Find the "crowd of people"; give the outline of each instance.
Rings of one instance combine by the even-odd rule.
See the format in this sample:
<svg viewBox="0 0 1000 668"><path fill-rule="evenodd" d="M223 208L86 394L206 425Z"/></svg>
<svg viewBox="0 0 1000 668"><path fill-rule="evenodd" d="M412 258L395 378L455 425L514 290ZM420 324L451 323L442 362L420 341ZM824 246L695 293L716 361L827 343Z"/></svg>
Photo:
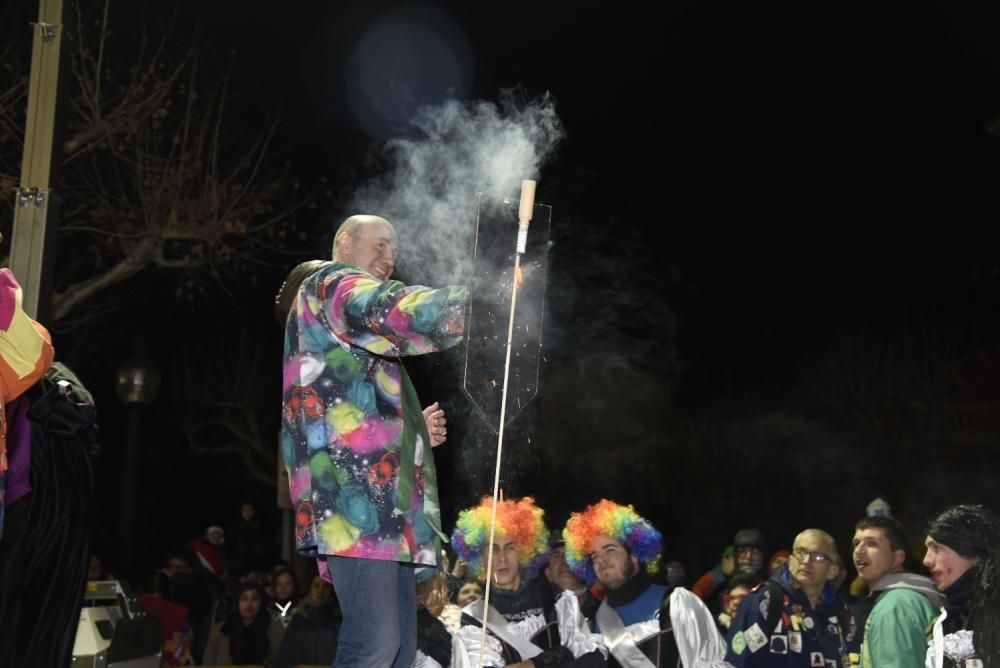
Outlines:
<svg viewBox="0 0 1000 668"><path fill-rule="evenodd" d="M140 582L138 596L144 608L160 620L164 640L161 651L163 665L261 665L274 666L329 665L335 656L341 616L332 585L317 574L303 587L291 563L275 558L276 537L259 521L253 501L242 502L239 518L226 529L217 525L208 526L202 534L168 549L161 562ZM91 554L87 576L88 581L117 579L98 554Z"/></svg>
<svg viewBox="0 0 1000 668"><path fill-rule="evenodd" d="M997 552L1000 547L1000 518L984 506L958 505L930 519L920 544L891 515L866 515L857 522L844 560L835 537L820 528L804 528L787 547L770 548L761 530L740 528L713 567L689 584L679 562L665 568L661 533L631 506L604 499L571 515L565 527L549 527L543 510L530 498L497 501L485 496L480 503L460 512L441 560L445 567L415 566L415 655L408 665L421 667L528 666L812 667L972 667L997 665L1000 611ZM305 591L289 564L279 560L261 568L266 551L251 504L243 504L241 519L227 532L217 526L169 553L139 594L146 608L161 619L165 633L163 665L217 665L330 666L336 659L343 616L332 584L317 571ZM99 562L92 559L90 579L106 577Z"/></svg>
<svg viewBox="0 0 1000 668"><path fill-rule="evenodd" d="M447 573L433 452L447 436L445 413L437 403L422 408L401 359L449 349L462 341L470 295L465 285L434 289L392 280L400 241L390 221L375 215L347 217L335 236L331 259L306 262L293 269L277 296L275 314L285 331L281 447L296 515L296 548L331 576L342 613L335 667L534 666L819 666L996 666L997 614L994 553L1000 543L995 514L981 506L957 506L931 521L924 561L932 579L905 570L908 545L903 528L881 511L859 521L852 540L852 556L859 580L846 597L841 590L848 573L833 536L820 528L803 528L786 548L769 555L760 530L740 529L716 566L687 590L676 567L662 568L662 535L630 505L604 499L572 515L565 527L547 528L543 510L530 498L508 500L489 498L461 512L449 540L466 583ZM457 593L482 588L482 596L458 609ZM525 231L532 205L522 200L518 217Z"/></svg>

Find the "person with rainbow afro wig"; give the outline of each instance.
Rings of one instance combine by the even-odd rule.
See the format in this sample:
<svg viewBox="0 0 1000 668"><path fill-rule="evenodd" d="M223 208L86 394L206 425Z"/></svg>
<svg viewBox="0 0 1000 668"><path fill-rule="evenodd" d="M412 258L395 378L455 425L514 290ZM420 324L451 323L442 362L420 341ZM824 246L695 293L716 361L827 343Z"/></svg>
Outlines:
<svg viewBox="0 0 1000 668"><path fill-rule="evenodd" d="M600 535L613 538L617 542L625 546L631 556L644 565L649 576L655 575L659 568L662 543L662 535L646 520L637 514L632 506L623 506L609 500L604 499L590 506L583 513L574 513L568 522L564 534L567 562L576 575L590 585L599 580L590 556L594 539Z"/></svg>
<svg viewBox="0 0 1000 668"><path fill-rule="evenodd" d="M633 507L603 499L580 512L572 514L563 533L566 545L566 560L575 574L589 584L600 582L607 595L595 614L595 626L609 650L608 665L624 667L677 666L707 668L725 668L726 645L717 630L711 614L699 598L686 589L676 588L671 592L666 586L653 583L651 576L657 572L661 558L662 536L649 521L637 514Z"/></svg>
<svg viewBox="0 0 1000 668"><path fill-rule="evenodd" d="M507 537L516 548L518 565L527 565L548 550L548 532L544 520L544 511L536 506L532 496L516 501L502 501L497 505L495 534ZM468 573L477 580L485 580L488 556L483 549L489 541L493 507L493 497L487 496L482 498L480 504L460 512L451 542L460 559L466 563ZM494 584L496 584L499 559L494 556ZM510 570L505 562L503 568L505 578Z"/></svg>
<svg viewBox="0 0 1000 668"><path fill-rule="evenodd" d="M570 665L581 668L606 665L606 652L596 636L590 632L576 596L571 592L563 592L558 598L546 579L530 577L529 566L548 550L548 533L544 521L544 511L536 506L533 497L516 500L500 500L496 505L496 522L492 544L490 538L494 499L487 495L478 505L459 512L451 543L472 576L490 581L489 601L477 600L465 606L453 651L453 665L534 667ZM484 619L488 632L483 643L482 624ZM488 566L490 554L492 550L492 565Z"/></svg>

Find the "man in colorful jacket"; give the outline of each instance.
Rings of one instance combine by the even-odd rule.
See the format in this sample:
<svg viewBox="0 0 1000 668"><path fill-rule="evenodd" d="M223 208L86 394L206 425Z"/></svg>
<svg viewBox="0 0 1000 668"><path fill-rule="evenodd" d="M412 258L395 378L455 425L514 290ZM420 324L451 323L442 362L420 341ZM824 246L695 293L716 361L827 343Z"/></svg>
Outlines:
<svg viewBox="0 0 1000 668"><path fill-rule="evenodd" d="M414 564L439 565L441 531L434 462L429 447L444 441L444 419L436 405L423 412L400 358L443 350L461 342L468 289L456 286L436 290L391 280L398 248L397 235L387 219L360 214L346 219L334 240L333 262L320 264L304 279L295 296L286 321L281 447L296 513L296 542L299 553L325 558L344 616L335 666L410 666L415 655L416 615Z"/></svg>
<svg viewBox="0 0 1000 668"><path fill-rule="evenodd" d="M837 577L840 567L835 541L827 532L817 529L807 529L796 537L787 567L744 599L729 630L727 661L738 668L842 668L847 665L848 644L852 641L854 627L851 615L837 595L831 583Z"/></svg>

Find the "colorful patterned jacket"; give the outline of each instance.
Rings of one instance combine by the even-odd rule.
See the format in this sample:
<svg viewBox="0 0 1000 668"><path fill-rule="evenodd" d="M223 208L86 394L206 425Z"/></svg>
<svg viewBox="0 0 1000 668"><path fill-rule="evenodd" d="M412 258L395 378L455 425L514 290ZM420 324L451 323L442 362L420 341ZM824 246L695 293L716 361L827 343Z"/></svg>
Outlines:
<svg viewBox="0 0 1000 668"><path fill-rule="evenodd" d="M310 556L333 555L436 565L440 554L440 522L434 462L419 401L399 357L439 351L458 344L463 333L467 288L454 286L438 290L377 279L353 265L329 262L303 282L286 322L281 453L289 474L291 498L296 510L296 540L298 552Z"/></svg>

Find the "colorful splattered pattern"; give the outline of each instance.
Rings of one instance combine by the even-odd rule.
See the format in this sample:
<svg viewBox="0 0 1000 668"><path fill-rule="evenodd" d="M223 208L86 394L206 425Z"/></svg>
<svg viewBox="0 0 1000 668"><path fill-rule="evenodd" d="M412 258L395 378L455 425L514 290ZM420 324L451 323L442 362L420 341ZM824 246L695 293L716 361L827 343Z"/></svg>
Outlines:
<svg viewBox="0 0 1000 668"><path fill-rule="evenodd" d="M289 474L291 497L296 509L296 548L305 555L335 555L436 565L439 556L440 522L433 455L423 447L428 440L420 406L398 357L444 350L461 342L467 288L455 287L436 289L378 280L357 267L332 262L305 280L297 296L286 324L281 452Z"/></svg>

